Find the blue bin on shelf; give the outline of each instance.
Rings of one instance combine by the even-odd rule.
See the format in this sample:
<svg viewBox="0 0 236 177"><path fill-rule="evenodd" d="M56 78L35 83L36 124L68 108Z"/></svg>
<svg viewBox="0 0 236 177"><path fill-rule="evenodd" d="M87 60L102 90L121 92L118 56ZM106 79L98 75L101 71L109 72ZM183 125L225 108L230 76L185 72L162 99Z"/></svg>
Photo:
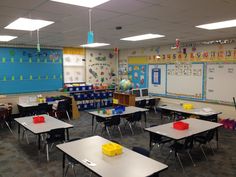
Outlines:
<svg viewBox="0 0 236 177"><path fill-rule="evenodd" d="M108 97L113 97L113 92L108 92Z"/></svg>
<svg viewBox="0 0 236 177"><path fill-rule="evenodd" d="M88 94L84 94L83 93L84 99L87 99L88 98Z"/></svg>
<svg viewBox="0 0 236 177"><path fill-rule="evenodd" d="M78 104L78 108L79 110L83 110L84 107L83 104Z"/></svg>
<svg viewBox="0 0 236 177"><path fill-rule="evenodd" d="M79 87L74 87L74 91L79 91Z"/></svg>
<svg viewBox="0 0 236 177"><path fill-rule="evenodd" d="M94 97L97 99L100 99L101 98L101 94L99 93L94 93Z"/></svg>
<svg viewBox="0 0 236 177"><path fill-rule="evenodd" d="M85 86L86 90L92 90L93 86L91 85L87 85Z"/></svg>
<svg viewBox="0 0 236 177"><path fill-rule="evenodd" d="M94 93L89 93L88 96L88 98L93 99L94 99Z"/></svg>
<svg viewBox="0 0 236 177"><path fill-rule="evenodd" d="M108 95L107 92L101 92L101 96L102 100L103 98L107 98Z"/></svg>
<svg viewBox="0 0 236 177"><path fill-rule="evenodd" d="M74 88L73 87L69 87L66 89L70 92L75 91L73 90Z"/></svg>
<svg viewBox="0 0 236 177"><path fill-rule="evenodd" d="M86 89L86 87L84 86L79 86L79 90L81 91L85 91Z"/></svg>

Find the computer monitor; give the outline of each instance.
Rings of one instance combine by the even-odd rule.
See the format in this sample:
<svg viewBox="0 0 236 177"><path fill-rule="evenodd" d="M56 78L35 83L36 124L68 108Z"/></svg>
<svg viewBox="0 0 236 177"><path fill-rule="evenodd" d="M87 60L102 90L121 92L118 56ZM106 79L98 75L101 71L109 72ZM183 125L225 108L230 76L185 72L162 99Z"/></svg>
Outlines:
<svg viewBox="0 0 236 177"><path fill-rule="evenodd" d="M133 91L132 89L132 94L136 96L136 97L140 97L141 96L140 91L139 89L134 89Z"/></svg>
<svg viewBox="0 0 236 177"><path fill-rule="evenodd" d="M144 89L142 89L142 97L147 96L149 96L148 91L148 89L146 88Z"/></svg>

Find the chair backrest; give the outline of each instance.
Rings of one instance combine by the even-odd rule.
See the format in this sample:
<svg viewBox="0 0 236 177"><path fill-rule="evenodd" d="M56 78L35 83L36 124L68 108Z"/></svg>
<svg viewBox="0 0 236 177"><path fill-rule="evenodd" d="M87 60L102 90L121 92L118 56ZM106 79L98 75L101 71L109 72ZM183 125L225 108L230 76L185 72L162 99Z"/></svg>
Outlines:
<svg viewBox="0 0 236 177"><path fill-rule="evenodd" d="M213 129L211 130L209 130L206 135L206 141L209 142L214 138L215 132L217 130Z"/></svg>
<svg viewBox="0 0 236 177"><path fill-rule="evenodd" d="M54 129L49 132L48 133L50 141L56 141L54 142L59 141L65 141L65 129L63 128L57 128L59 129Z"/></svg>
<svg viewBox="0 0 236 177"><path fill-rule="evenodd" d="M140 103L139 107L140 107L144 108L146 105L146 100L144 99L145 100L141 100Z"/></svg>
<svg viewBox="0 0 236 177"><path fill-rule="evenodd" d="M149 132L151 142L156 143L161 143L162 141L162 137L164 136L151 132ZM156 125L158 124L154 124L150 125L150 127L158 126Z"/></svg>
<svg viewBox="0 0 236 177"><path fill-rule="evenodd" d="M49 109L48 103L39 103L38 106L38 112L41 113L46 113L50 110Z"/></svg>
<svg viewBox="0 0 236 177"><path fill-rule="evenodd" d="M134 112L136 113L132 114L132 121L141 121L142 116L142 112Z"/></svg>
<svg viewBox="0 0 236 177"><path fill-rule="evenodd" d="M184 149L192 149L193 147L193 137L191 136L192 137L187 137L185 140L184 145Z"/></svg>
<svg viewBox="0 0 236 177"><path fill-rule="evenodd" d="M96 121L100 123L100 122L104 122L106 119L102 117L96 116Z"/></svg>
<svg viewBox="0 0 236 177"><path fill-rule="evenodd" d="M155 106L156 104L156 99L155 98L153 99L148 100L147 105L148 106Z"/></svg>
<svg viewBox="0 0 236 177"><path fill-rule="evenodd" d="M116 116L114 116L110 118L105 120L105 122L104 122L106 126L108 126L119 125L120 123L120 116L118 115Z"/></svg>
<svg viewBox="0 0 236 177"><path fill-rule="evenodd" d="M66 104L65 100L62 100L58 102L57 110L62 111L66 110Z"/></svg>
<svg viewBox="0 0 236 177"><path fill-rule="evenodd" d="M150 153L147 149L140 147L133 147L132 150L147 157L150 157Z"/></svg>
<svg viewBox="0 0 236 177"><path fill-rule="evenodd" d="M9 115L9 112L7 108L0 108L0 122L3 121L5 121Z"/></svg>

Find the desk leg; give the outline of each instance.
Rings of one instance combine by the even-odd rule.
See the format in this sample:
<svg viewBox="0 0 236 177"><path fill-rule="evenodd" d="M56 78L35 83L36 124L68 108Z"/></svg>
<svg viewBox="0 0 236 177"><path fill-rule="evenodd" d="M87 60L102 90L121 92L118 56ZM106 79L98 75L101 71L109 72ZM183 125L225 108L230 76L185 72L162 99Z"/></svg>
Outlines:
<svg viewBox="0 0 236 177"><path fill-rule="evenodd" d="M20 124L18 122L18 141L20 141Z"/></svg>
<svg viewBox="0 0 236 177"><path fill-rule="evenodd" d="M63 177L64 177L65 171L65 153L63 152L62 166L62 173L63 171L62 176Z"/></svg>
<svg viewBox="0 0 236 177"><path fill-rule="evenodd" d="M216 137L217 149L219 148L219 138L218 127L216 130Z"/></svg>
<svg viewBox="0 0 236 177"><path fill-rule="evenodd" d="M67 141L69 141L69 129L67 127L66 131L67 137Z"/></svg>
<svg viewBox="0 0 236 177"><path fill-rule="evenodd" d="M40 153L41 147L41 134L38 134L38 150Z"/></svg>
<svg viewBox="0 0 236 177"><path fill-rule="evenodd" d="M146 112L144 112L144 117L145 125L145 129L147 126L147 121Z"/></svg>
<svg viewBox="0 0 236 177"><path fill-rule="evenodd" d="M149 134L149 139L150 137L149 146L149 150L151 153L152 145L152 139L150 131Z"/></svg>
<svg viewBox="0 0 236 177"><path fill-rule="evenodd" d="M93 114L92 116L92 136L94 133L94 120L95 116Z"/></svg>

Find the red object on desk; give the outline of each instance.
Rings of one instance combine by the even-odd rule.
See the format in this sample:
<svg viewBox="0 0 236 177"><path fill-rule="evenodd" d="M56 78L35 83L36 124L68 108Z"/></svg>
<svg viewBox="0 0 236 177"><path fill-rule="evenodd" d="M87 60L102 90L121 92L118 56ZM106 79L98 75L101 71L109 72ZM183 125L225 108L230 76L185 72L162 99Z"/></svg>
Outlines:
<svg viewBox="0 0 236 177"><path fill-rule="evenodd" d="M33 123L36 123L34 124L39 123L44 123L45 121L45 120L44 116L34 116L33 119Z"/></svg>
<svg viewBox="0 0 236 177"><path fill-rule="evenodd" d="M189 124L181 121L177 121L179 122L174 122L173 124L173 128L179 130L184 130L189 129Z"/></svg>

